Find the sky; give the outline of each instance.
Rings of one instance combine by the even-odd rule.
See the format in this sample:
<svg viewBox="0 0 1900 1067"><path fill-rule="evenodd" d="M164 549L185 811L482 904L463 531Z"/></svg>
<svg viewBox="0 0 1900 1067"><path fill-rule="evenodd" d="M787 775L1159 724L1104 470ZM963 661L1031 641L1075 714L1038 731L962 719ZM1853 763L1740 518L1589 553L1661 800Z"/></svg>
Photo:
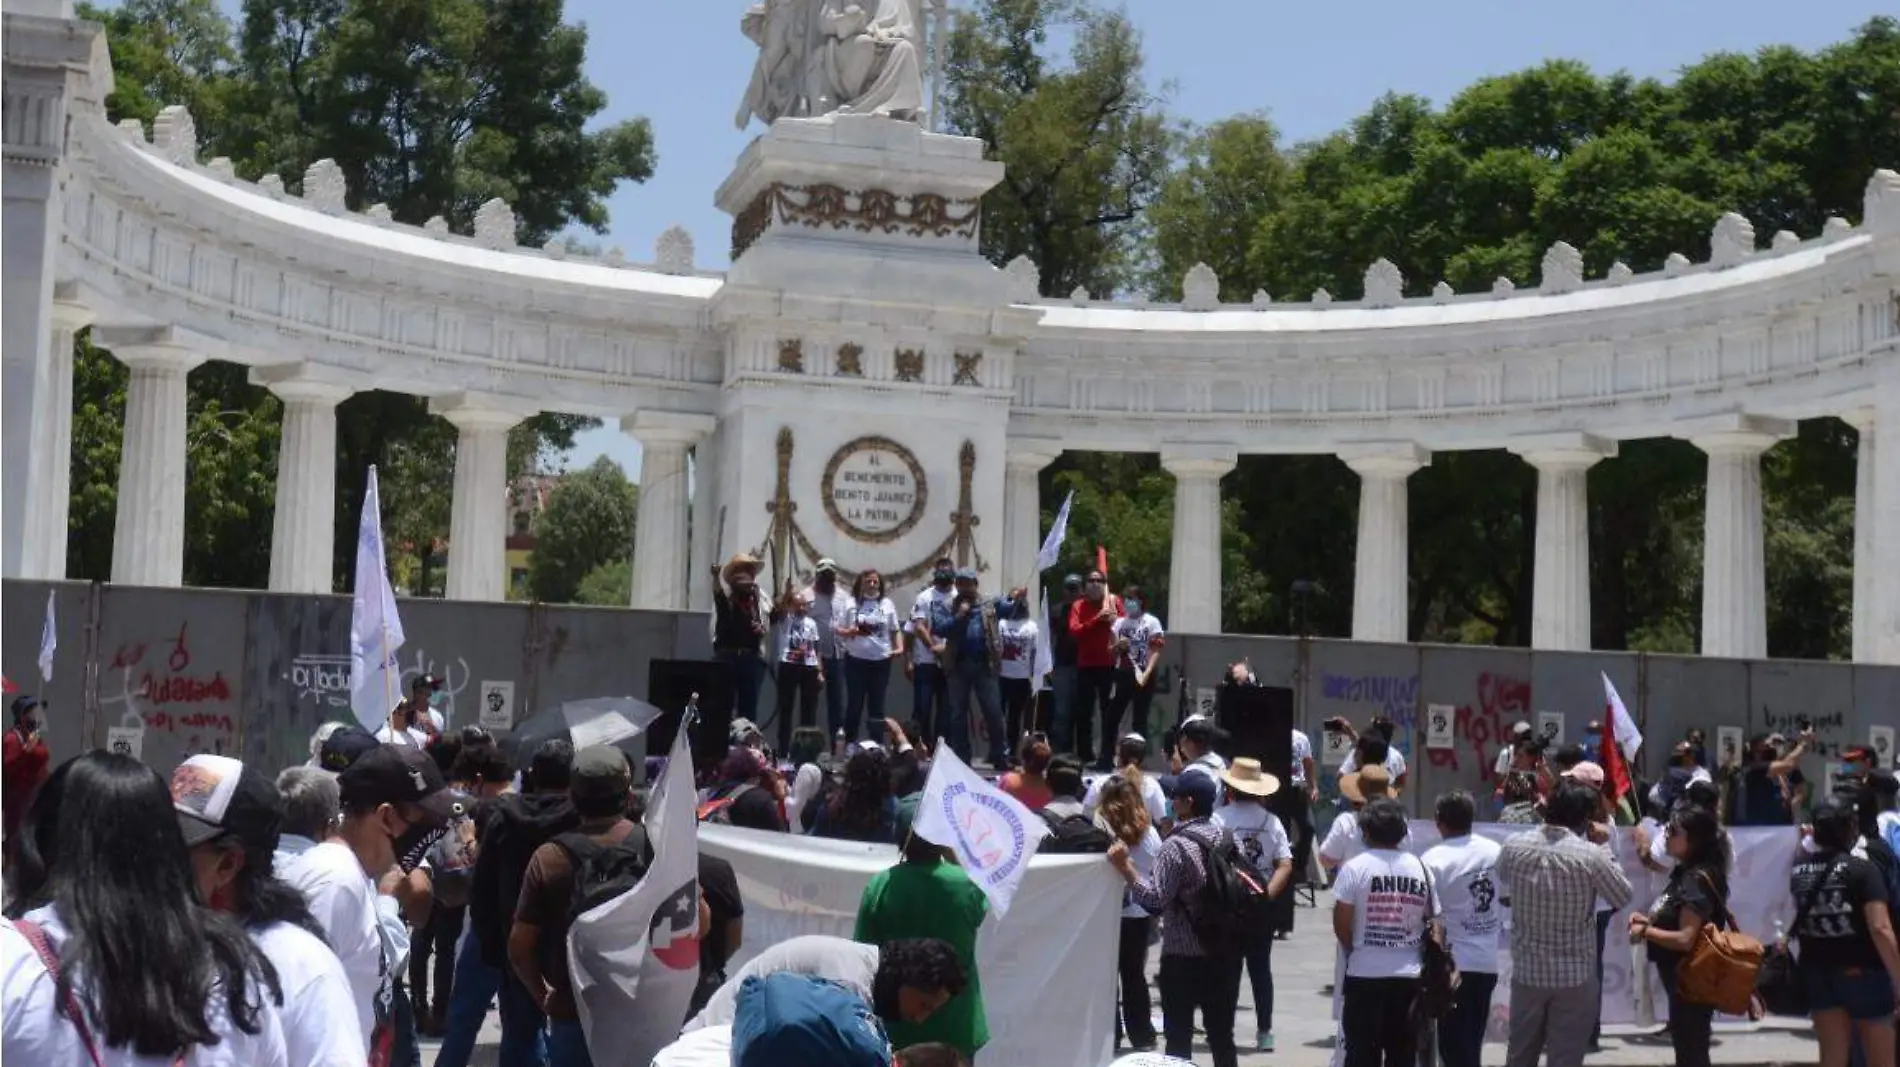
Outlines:
<svg viewBox="0 0 1900 1067"><path fill-rule="evenodd" d="M1893 8L1873 0L1601 0L1591 3L1526 0L1357 0L1349 5L1238 0L1128 0L1122 6L1142 34L1151 88L1164 88L1170 113L1203 124L1239 112L1265 112L1291 143L1318 138L1344 126L1387 90L1421 95L1440 105L1472 81L1558 58L1578 59L1601 71L1663 78L1713 52L1751 52L1771 43L1816 49L1844 39L1865 20ZM654 239L672 224L684 225L694 237L700 266L724 267L729 221L712 203L712 195L757 127L741 133L732 123L757 50L738 30L748 0L567 0L567 18L589 28L588 75L609 99L601 122L643 115L652 122L658 157L655 176L643 185L624 185L608 202L611 220L602 247L620 246L635 262L651 262ZM609 454L638 480L639 446L612 424L583 434L567 461L570 470Z"/></svg>

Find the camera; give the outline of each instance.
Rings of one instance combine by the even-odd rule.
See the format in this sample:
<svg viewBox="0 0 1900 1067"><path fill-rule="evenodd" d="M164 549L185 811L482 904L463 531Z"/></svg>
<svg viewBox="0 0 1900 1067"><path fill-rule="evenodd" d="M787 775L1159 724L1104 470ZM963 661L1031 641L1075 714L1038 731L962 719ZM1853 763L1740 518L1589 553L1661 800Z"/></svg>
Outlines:
<svg viewBox="0 0 1900 1067"><path fill-rule="evenodd" d="M1348 721L1341 715L1325 719L1323 725L1326 730L1341 733L1348 733L1352 732Z"/></svg>

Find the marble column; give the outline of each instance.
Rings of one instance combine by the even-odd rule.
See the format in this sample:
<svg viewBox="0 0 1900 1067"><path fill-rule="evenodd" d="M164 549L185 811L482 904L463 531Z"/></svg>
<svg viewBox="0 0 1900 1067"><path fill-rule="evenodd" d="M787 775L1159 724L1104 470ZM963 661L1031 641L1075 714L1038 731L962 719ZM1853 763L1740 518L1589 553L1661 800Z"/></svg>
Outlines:
<svg viewBox="0 0 1900 1067"><path fill-rule="evenodd" d="M1236 450L1217 446L1162 446L1161 465L1175 478L1168 615L1164 622L1172 632L1210 634L1222 633L1221 508L1220 479L1236 467Z"/></svg>
<svg viewBox="0 0 1900 1067"><path fill-rule="evenodd" d="M505 542L508 530L507 471L508 432L532 412L512 399L468 393L431 401L431 411L444 417L457 428L450 532L445 595L448 600L504 601L508 588Z"/></svg>
<svg viewBox="0 0 1900 1067"><path fill-rule="evenodd" d="M1511 448L1539 472L1534 545L1532 648L1587 652L1591 647L1590 557L1587 484L1588 470L1602 459L1617 454L1616 442L1584 434L1559 434L1521 441Z"/></svg>
<svg viewBox="0 0 1900 1067"><path fill-rule="evenodd" d="M32 426L32 480L27 491L29 532L23 555L23 572L29 577L58 580L66 577L71 475L71 435L73 404L73 350L75 334L93 321L93 311L77 300L77 286L69 282L57 286L52 311L52 328L46 367L44 402L34 408Z"/></svg>
<svg viewBox="0 0 1900 1067"><path fill-rule="evenodd" d="M1891 454L1882 459L1877 454L1882 445L1900 441L1900 381L1890 380L1881 386L1874 396L1874 415L1862 441L1860 456L1865 483L1857 482L1856 577L1864 570L1872 574L1868 591L1867 660L1874 663L1900 665L1900 465ZM1863 500L1869 523L1864 559L1861 551L1860 516ZM1859 601L1856 605L1856 643L1861 631Z"/></svg>
<svg viewBox="0 0 1900 1067"><path fill-rule="evenodd" d="M1842 417L1856 430L1858 437L1854 534L1852 612L1852 659L1856 662L1873 662L1878 633L1874 593L1876 583L1874 494L1876 485L1877 441L1875 434L1876 411L1868 406L1848 413Z"/></svg>
<svg viewBox="0 0 1900 1067"><path fill-rule="evenodd" d="M1406 642L1409 635L1409 536L1408 477L1430 461L1430 453L1411 443L1354 446L1342 452L1340 457L1362 479L1356 543L1352 638L1364 641Z"/></svg>
<svg viewBox="0 0 1900 1067"><path fill-rule="evenodd" d="M334 591L334 540L336 484L336 406L354 391L351 385L316 365L259 368L250 374L251 383L267 387L282 400L284 407L274 506L269 589L276 592L329 594Z"/></svg>
<svg viewBox="0 0 1900 1067"><path fill-rule="evenodd" d="M645 411L622 418L622 430L638 439L642 447L639 502L633 549L631 607L658 610L685 610L689 579L704 581L702 576L689 575L687 452L714 429L714 420L707 416Z"/></svg>
<svg viewBox="0 0 1900 1067"><path fill-rule="evenodd" d="M991 591L1000 595L1019 583L1026 583L1034 597L1043 577L1036 569L1036 559L1046 532L1042 524L1039 474L1064 451L1059 441L1043 438L1012 438L1007 439L1005 448L1004 525L1002 573L991 583L997 587Z"/></svg>
<svg viewBox="0 0 1900 1067"><path fill-rule="evenodd" d="M708 581L693 579L697 575L706 575L708 567L718 558L718 478L716 446L712 434L693 444L691 452L692 497L691 502L689 560L687 570L687 598L689 611L712 611L712 591Z"/></svg>
<svg viewBox="0 0 1900 1067"><path fill-rule="evenodd" d="M179 342L172 329L162 328L102 328L96 331L98 342L129 368L115 516L111 579L114 584L162 587L181 586L185 535L187 396L187 375L204 357Z"/></svg>
<svg viewBox="0 0 1900 1067"><path fill-rule="evenodd" d="M1683 434L1707 455L1701 644L1702 655L1738 658L1766 657L1766 603L1760 460L1762 453L1778 441L1795 433L1792 422L1743 415L1727 416L1696 427Z"/></svg>
<svg viewBox="0 0 1900 1067"><path fill-rule="evenodd" d="M98 104L111 83L99 26L74 20L70 3L29 0L7 6L5 30L4 206L0 213L4 284L0 284L0 522L0 576L45 576L54 561L46 542L51 523L45 511L54 486L48 475L44 436L46 418L59 393L52 356L60 327L54 308L62 174L67 148L70 112ZM62 571L65 525L57 530Z"/></svg>

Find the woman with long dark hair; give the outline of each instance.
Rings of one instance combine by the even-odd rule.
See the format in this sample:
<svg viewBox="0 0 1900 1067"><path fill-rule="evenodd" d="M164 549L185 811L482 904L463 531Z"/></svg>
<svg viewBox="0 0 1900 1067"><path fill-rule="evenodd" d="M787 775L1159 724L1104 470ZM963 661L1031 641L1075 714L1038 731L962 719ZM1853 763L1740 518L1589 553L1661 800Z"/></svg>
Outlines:
<svg viewBox="0 0 1900 1067"><path fill-rule="evenodd" d="M818 809L810 832L812 836L896 845L896 807L892 797L888 758L882 748L857 748L845 764L840 785Z"/></svg>
<svg viewBox="0 0 1900 1067"><path fill-rule="evenodd" d="M1118 956L1118 978L1120 989L1120 1013L1115 1020L1118 1040L1125 1035L1128 1046L1135 1051L1153 1050L1158 1042L1152 1019L1152 1003L1146 975L1146 961L1156 918L1140 906L1125 898L1120 921ZM1150 878L1162 841L1153 824L1142 789L1135 779L1120 773L1105 778L1101 786L1095 822L1128 847L1128 854L1141 878Z"/></svg>
<svg viewBox="0 0 1900 1067"><path fill-rule="evenodd" d="M43 895L51 902L0 930L0 997L6 1005L4 1040L7 1056L28 1064L91 1064L116 1051L113 1062L260 1067L289 1064L278 1012L283 997L275 969L236 922L200 904L193 870L165 782L149 768L126 755L97 751L73 759L58 776L57 818L36 827L46 861Z"/></svg>
<svg viewBox="0 0 1900 1067"><path fill-rule="evenodd" d="M834 730L842 729L848 742L857 742L867 707L875 730L882 727L892 661L904 654L904 637L895 605L887 596L882 576L875 568L860 572L853 583L850 610L835 623L837 636L844 639L846 702L843 723L832 723Z"/></svg>
<svg viewBox="0 0 1900 1067"><path fill-rule="evenodd" d="M1667 995L1671 1037L1677 1067L1706 1067L1710 1062L1711 1027L1714 1007L1686 1002L1677 992L1677 970L1693 949L1705 923L1733 924L1728 909L1731 852L1728 839L1711 808L1691 806L1676 810L1665 828L1668 855L1677 861L1652 914L1632 913L1628 925L1632 938L1647 941L1648 957L1657 969Z"/></svg>

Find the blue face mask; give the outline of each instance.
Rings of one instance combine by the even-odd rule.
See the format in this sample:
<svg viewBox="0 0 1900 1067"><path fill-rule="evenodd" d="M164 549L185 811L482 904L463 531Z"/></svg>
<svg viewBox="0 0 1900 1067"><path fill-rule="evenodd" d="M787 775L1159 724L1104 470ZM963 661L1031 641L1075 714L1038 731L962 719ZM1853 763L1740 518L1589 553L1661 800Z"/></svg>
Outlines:
<svg viewBox="0 0 1900 1067"><path fill-rule="evenodd" d="M1602 735L1598 733L1589 733L1584 736L1582 744L1586 752L1596 752L1600 750Z"/></svg>
<svg viewBox="0 0 1900 1067"><path fill-rule="evenodd" d="M1142 602L1138 599L1129 599L1125 601L1126 612L1129 617L1139 617L1143 612L1143 607Z"/></svg>
<svg viewBox="0 0 1900 1067"><path fill-rule="evenodd" d="M446 703L447 699L447 694L441 690L435 690L430 693L428 702L430 707L437 709L441 709Z"/></svg>

